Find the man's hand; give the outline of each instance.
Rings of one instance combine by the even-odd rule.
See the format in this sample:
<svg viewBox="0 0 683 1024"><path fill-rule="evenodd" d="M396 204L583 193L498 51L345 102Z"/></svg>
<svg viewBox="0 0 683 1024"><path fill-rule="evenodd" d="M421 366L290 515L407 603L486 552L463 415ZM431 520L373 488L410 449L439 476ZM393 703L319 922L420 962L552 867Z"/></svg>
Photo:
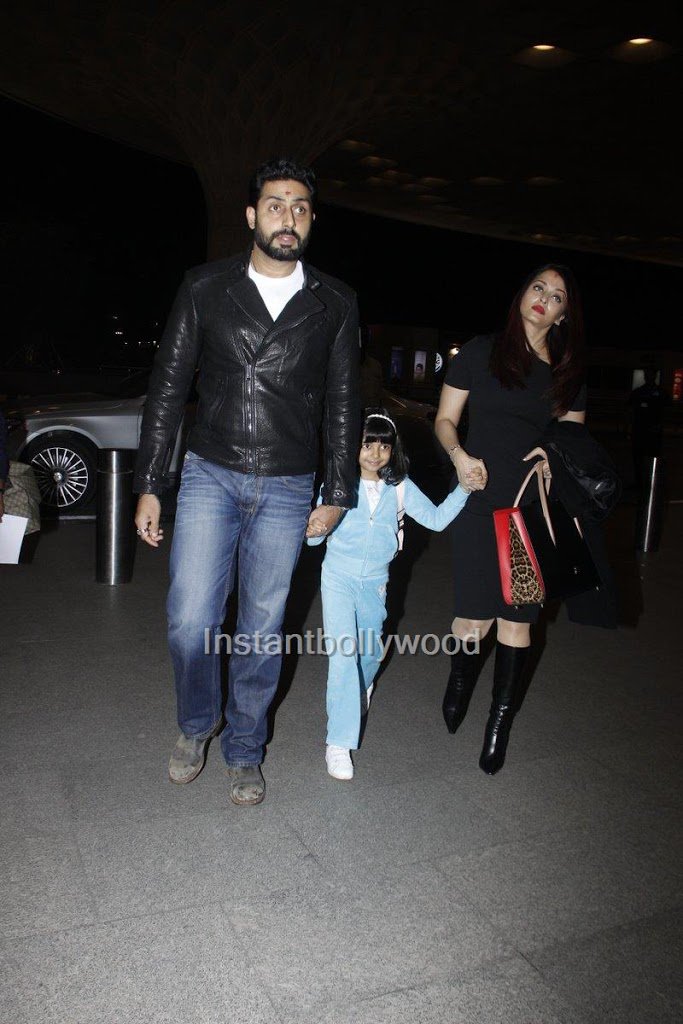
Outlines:
<svg viewBox="0 0 683 1024"><path fill-rule="evenodd" d="M159 525L161 508L159 498L152 494L142 494L139 498L135 518L135 522L138 536L149 545L156 548L163 539L163 530Z"/></svg>
<svg viewBox="0 0 683 1024"><path fill-rule="evenodd" d="M306 533L306 537L322 537L329 533L339 521L343 510L336 506L332 506L321 504L312 511L309 517Z"/></svg>

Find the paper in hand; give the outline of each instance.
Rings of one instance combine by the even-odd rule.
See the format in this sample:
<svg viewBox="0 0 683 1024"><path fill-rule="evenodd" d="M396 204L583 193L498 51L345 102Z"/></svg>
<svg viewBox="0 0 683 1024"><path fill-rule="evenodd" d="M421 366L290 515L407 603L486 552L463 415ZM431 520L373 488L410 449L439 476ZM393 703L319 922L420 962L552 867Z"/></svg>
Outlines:
<svg viewBox="0 0 683 1024"><path fill-rule="evenodd" d="M17 564L19 559L22 544L28 522L28 518L5 513L0 524L0 563L9 564Z"/></svg>

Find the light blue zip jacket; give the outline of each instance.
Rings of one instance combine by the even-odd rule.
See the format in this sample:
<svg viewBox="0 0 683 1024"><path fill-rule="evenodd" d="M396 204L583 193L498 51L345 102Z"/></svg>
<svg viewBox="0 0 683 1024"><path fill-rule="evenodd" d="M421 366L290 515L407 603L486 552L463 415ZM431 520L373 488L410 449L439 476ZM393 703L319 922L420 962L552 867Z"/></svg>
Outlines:
<svg viewBox="0 0 683 1024"><path fill-rule="evenodd" d="M306 543L313 546L327 540L326 564L339 571L358 577L385 576L398 548L397 487L392 485L382 487L379 501L375 511L371 514L365 487L360 483L357 506L346 512L336 527L327 537L306 538ZM461 511L469 495L459 484L438 507L407 477L405 477L404 505L406 514L428 529L441 532Z"/></svg>

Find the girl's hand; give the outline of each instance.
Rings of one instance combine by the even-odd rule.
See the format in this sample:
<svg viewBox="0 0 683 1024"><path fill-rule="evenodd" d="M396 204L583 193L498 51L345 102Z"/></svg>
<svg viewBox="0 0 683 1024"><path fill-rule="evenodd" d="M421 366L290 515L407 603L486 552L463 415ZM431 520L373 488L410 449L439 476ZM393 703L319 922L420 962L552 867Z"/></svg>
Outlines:
<svg viewBox="0 0 683 1024"><path fill-rule="evenodd" d="M488 476L484 461L470 456L461 448L452 453L452 460L460 485L469 492L477 490L482 490L487 486Z"/></svg>
<svg viewBox="0 0 683 1024"><path fill-rule="evenodd" d="M538 457L542 458L542 464L543 476L545 480L551 480L552 475L547 456L547 454L544 449L540 447L536 447L523 458L523 461L528 461L533 458Z"/></svg>
<svg viewBox="0 0 683 1024"><path fill-rule="evenodd" d="M314 509L310 514L306 531L306 537L322 537L327 535L337 524L342 513L342 509L338 507L321 504Z"/></svg>

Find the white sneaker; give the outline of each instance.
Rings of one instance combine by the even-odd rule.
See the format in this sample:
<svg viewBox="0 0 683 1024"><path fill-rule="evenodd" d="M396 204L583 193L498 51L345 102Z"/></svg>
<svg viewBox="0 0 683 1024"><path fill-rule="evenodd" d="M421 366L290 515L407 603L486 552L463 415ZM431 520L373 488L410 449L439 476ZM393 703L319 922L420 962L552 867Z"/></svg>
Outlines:
<svg viewBox="0 0 683 1024"><path fill-rule="evenodd" d="M338 780L346 781L353 779L354 769L349 750L344 748L332 745L327 745L326 750L326 762L329 775Z"/></svg>

